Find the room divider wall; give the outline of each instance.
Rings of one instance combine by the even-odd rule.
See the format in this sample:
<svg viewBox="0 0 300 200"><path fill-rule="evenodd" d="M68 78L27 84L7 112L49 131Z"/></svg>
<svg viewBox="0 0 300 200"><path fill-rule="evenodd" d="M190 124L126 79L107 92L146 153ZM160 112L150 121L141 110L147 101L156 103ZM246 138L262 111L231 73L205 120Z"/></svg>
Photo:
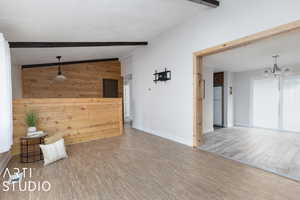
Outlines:
<svg viewBox="0 0 300 200"><path fill-rule="evenodd" d="M122 100L121 98L46 98L42 99L22 99L14 100L13 105L13 113L14 117L13 121L14 127L14 140L12 152L15 155L20 153L20 138L26 135L25 115L28 111L32 111L36 113L38 118L37 125L38 130L42 130L47 133L49 136L57 134L63 135L65 140L66 144L72 144L84 142L121 135L123 131Z"/></svg>

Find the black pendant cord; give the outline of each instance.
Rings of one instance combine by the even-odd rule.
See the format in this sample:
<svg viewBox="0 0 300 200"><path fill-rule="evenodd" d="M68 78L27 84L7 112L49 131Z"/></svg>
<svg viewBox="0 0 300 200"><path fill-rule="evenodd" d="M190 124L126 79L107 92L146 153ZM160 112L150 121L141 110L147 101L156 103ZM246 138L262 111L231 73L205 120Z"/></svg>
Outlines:
<svg viewBox="0 0 300 200"><path fill-rule="evenodd" d="M61 57L62 56L58 56L55 58L57 58L59 63L58 70L58 75L62 75L61 68L61 59L60 61Z"/></svg>

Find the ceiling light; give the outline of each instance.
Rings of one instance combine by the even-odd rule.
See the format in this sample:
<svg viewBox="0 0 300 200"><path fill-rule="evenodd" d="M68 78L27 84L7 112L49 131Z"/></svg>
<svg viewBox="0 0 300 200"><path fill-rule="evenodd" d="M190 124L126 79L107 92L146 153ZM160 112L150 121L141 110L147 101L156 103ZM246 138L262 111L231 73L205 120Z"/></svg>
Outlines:
<svg viewBox="0 0 300 200"><path fill-rule="evenodd" d="M264 75L268 77L270 76L274 76L276 78L282 76L287 75L292 71L289 68L285 67L279 67L278 65L278 61L279 55L275 55L273 56L274 60L274 63L273 68L269 68L265 69L264 74Z"/></svg>
<svg viewBox="0 0 300 200"><path fill-rule="evenodd" d="M62 56L58 56L56 57L58 60L58 73L56 77L55 78L56 81L62 81L66 80L66 77L62 74L61 67L61 59L60 61L61 57Z"/></svg>

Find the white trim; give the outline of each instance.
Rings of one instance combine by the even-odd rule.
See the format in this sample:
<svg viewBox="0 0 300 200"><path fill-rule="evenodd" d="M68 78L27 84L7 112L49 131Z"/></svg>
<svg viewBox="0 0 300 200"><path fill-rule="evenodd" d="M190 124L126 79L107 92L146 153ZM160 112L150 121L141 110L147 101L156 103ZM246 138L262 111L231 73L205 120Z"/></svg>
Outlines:
<svg viewBox="0 0 300 200"><path fill-rule="evenodd" d="M247 128L260 129L272 131L281 132L289 133L300 134L300 132L293 131L280 129L275 129L260 127L254 126L250 126L246 124L235 123L234 127L242 127Z"/></svg>
<svg viewBox="0 0 300 200"><path fill-rule="evenodd" d="M10 151L11 147L11 145L8 145L0 147L0 153L4 153Z"/></svg>
<svg viewBox="0 0 300 200"><path fill-rule="evenodd" d="M267 130L279 132L293 133L300 134L300 132L287 130L281 129L273 129L269 128L259 127L254 126L252 127L248 127L250 128L254 128Z"/></svg>
<svg viewBox="0 0 300 200"><path fill-rule="evenodd" d="M203 131L203 134L208 134L214 132L214 128L213 128Z"/></svg>
<svg viewBox="0 0 300 200"><path fill-rule="evenodd" d="M249 124L239 123L237 123L235 122L233 127L242 127L251 128Z"/></svg>
<svg viewBox="0 0 300 200"><path fill-rule="evenodd" d="M154 131L149 129L144 129L139 127L133 126L133 128L150 134L153 135L160 137L176 142L189 146L192 146L192 141L189 141L184 138L172 135L173 134L163 133L159 133L158 131Z"/></svg>

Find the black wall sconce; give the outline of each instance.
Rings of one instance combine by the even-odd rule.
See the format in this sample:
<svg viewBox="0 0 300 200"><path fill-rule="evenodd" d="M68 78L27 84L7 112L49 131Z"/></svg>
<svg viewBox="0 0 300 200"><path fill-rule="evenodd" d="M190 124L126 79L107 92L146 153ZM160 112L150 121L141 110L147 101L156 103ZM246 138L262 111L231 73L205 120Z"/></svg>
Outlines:
<svg viewBox="0 0 300 200"><path fill-rule="evenodd" d="M165 67L165 71L159 72L158 73L156 69L155 72L153 75L154 75L154 80L152 80L156 83L159 81L166 81L171 80L171 71L166 69Z"/></svg>

